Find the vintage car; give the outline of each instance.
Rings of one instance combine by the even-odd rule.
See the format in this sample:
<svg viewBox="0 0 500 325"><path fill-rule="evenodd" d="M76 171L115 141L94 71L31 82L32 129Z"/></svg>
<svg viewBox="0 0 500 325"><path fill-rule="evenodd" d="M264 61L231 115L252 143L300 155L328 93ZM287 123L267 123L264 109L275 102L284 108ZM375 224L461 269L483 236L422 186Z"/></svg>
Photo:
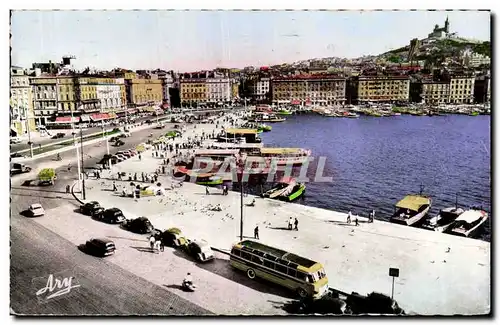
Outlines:
<svg viewBox="0 0 500 325"><path fill-rule="evenodd" d="M111 209L107 209L101 213L96 215L93 215L93 218L100 221L112 224L117 224L125 222L125 217L123 213L120 209L116 208L109 208Z"/></svg>
<svg viewBox="0 0 500 325"><path fill-rule="evenodd" d="M80 212L85 215L89 215L91 216L101 214L103 211L104 213L104 208L100 206L100 204L96 201L90 201L92 202L88 202L83 205L80 206Z"/></svg>
<svg viewBox="0 0 500 325"><path fill-rule="evenodd" d="M214 253L211 248L209 244L204 240L195 240L191 241L190 240L185 244L183 245L183 249L191 256L200 262L206 262L214 259L215 257Z"/></svg>
<svg viewBox="0 0 500 325"><path fill-rule="evenodd" d="M85 246L84 247L86 253L96 256L100 256L103 257L107 256L112 255L115 253L116 249L114 242L106 238L93 238L86 242Z"/></svg>
<svg viewBox="0 0 500 325"><path fill-rule="evenodd" d="M187 243L188 241L183 235L181 230L178 228L170 228L162 232L160 236L162 241L165 246L176 247L181 247Z"/></svg>
<svg viewBox="0 0 500 325"><path fill-rule="evenodd" d="M150 221L145 217L140 217L138 218L132 219L128 219L123 222L121 226L124 229L135 233L144 234L150 233L154 231L154 228Z"/></svg>
<svg viewBox="0 0 500 325"><path fill-rule="evenodd" d="M28 209L27 214L32 217L44 216L45 212L41 204L37 203L30 205L30 207Z"/></svg>

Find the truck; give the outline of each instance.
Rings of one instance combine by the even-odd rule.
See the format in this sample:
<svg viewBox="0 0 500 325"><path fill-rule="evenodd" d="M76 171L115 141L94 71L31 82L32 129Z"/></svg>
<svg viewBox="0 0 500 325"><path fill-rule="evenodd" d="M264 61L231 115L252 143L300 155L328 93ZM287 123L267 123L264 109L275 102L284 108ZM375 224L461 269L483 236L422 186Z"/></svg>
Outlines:
<svg viewBox="0 0 500 325"><path fill-rule="evenodd" d="M10 170L10 174L11 176L19 174L31 172L32 168L20 163L13 163L11 166Z"/></svg>
<svg viewBox="0 0 500 325"><path fill-rule="evenodd" d="M39 183L41 185L53 185L57 177L54 169L52 168L45 168L41 170L38 175Z"/></svg>

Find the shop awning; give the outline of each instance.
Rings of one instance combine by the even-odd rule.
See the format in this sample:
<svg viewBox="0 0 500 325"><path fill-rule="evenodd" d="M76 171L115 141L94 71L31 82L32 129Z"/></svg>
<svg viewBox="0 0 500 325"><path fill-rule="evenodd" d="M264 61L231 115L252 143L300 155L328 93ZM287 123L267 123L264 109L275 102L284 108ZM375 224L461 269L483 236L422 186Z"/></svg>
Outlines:
<svg viewBox="0 0 500 325"><path fill-rule="evenodd" d="M109 119L109 115L106 113L100 113L98 114L94 114L90 115L91 120L95 122L98 121Z"/></svg>
<svg viewBox="0 0 500 325"><path fill-rule="evenodd" d="M154 107L144 107L140 109L144 112L155 112L156 108Z"/></svg>
<svg viewBox="0 0 500 325"><path fill-rule="evenodd" d="M79 121L79 117L73 117L73 121L71 116L63 117L56 117L55 123L68 123L77 122Z"/></svg>
<svg viewBox="0 0 500 325"><path fill-rule="evenodd" d="M81 121L84 122L89 122L90 120L90 116L88 115L82 115L80 118Z"/></svg>
<svg viewBox="0 0 500 325"><path fill-rule="evenodd" d="M108 116L109 119L113 119L118 117L116 113L109 113Z"/></svg>
<svg viewBox="0 0 500 325"><path fill-rule="evenodd" d="M300 101L298 100L292 100L291 103L293 105L300 105Z"/></svg>

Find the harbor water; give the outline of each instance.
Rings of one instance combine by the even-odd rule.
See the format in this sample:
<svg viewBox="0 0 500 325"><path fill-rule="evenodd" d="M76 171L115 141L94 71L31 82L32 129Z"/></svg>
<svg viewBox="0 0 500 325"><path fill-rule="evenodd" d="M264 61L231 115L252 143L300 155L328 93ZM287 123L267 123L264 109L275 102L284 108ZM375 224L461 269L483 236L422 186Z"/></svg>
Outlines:
<svg viewBox="0 0 500 325"><path fill-rule="evenodd" d="M289 115L286 122L272 124L273 131L261 134L265 146L278 147L299 147L311 149L316 161L310 164L308 174L311 178L307 185L306 196L296 203L344 212L365 215L372 209L376 209L376 219L388 220L394 211L394 204L408 194L420 192L420 185L424 185L424 193L432 197L433 203L430 214L434 216L440 209L455 205L456 196L458 192L458 204L463 207L480 206L491 212L490 116L478 116L450 115L429 117L425 116L361 117L356 119L324 117L319 115ZM318 157L326 157L323 175L333 177L330 182L314 182ZM479 238L490 241L490 221Z"/></svg>

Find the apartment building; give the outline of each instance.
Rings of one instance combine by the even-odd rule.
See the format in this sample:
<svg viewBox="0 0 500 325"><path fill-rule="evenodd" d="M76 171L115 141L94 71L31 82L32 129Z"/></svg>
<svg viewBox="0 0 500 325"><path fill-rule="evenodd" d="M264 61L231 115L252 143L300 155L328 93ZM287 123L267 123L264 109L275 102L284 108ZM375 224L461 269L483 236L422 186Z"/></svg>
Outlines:
<svg viewBox="0 0 500 325"><path fill-rule="evenodd" d="M297 75L288 77L278 77L271 80L272 97L273 103L278 104L290 103L299 104L311 103L314 105L326 106L327 105L341 105L345 103L346 97L346 79L336 75Z"/></svg>
<svg viewBox="0 0 500 325"><path fill-rule="evenodd" d="M162 104L163 98L163 92L162 81L159 79L127 79L125 80L127 91L127 103L132 106L144 106L148 105L153 106L158 106Z"/></svg>
<svg viewBox="0 0 500 325"><path fill-rule="evenodd" d="M205 105L208 99L207 96L208 92L207 87L206 78L199 78L193 79L180 79L180 98L182 106Z"/></svg>
<svg viewBox="0 0 500 325"><path fill-rule="evenodd" d="M232 90L230 78L224 76L216 75L211 78L205 79L207 95L206 93L206 100L208 104L217 105L227 104L231 101L232 97Z"/></svg>
<svg viewBox="0 0 500 325"><path fill-rule="evenodd" d="M468 104L473 103L474 95L474 88L475 78L472 76L452 76L450 82L450 97L449 102L452 104Z"/></svg>
<svg viewBox="0 0 500 325"><path fill-rule="evenodd" d="M45 125L57 112L58 107L57 102L58 104L57 78L54 76L41 76L29 79L32 87L33 95L33 103L34 101L33 109L35 121L37 125Z"/></svg>
<svg viewBox="0 0 500 325"><path fill-rule="evenodd" d="M268 77L260 77L262 78L255 79L251 85L250 88L253 99L260 101L267 99L266 95L271 92L271 79Z"/></svg>
<svg viewBox="0 0 500 325"><path fill-rule="evenodd" d="M17 136L28 132L28 128L33 132L36 128L34 118L32 95L31 87L29 82L29 78L25 73L24 69L13 65L10 70L11 75L10 78L10 109L11 133L15 136Z"/></svg>
<svg viewBox="0 0 500 325"><path fill-rule="evenodd" d="M404 75L400 76L372 75L374 76L360 76L357 81L358 93L358 102L384 102L405 101L409 101L409 90L410 82L409 77Z"/></svg>
<svg viewBox="0 0 500 325"><path fill-rule="evenodd" d="M422 81L422 92L421 96L424 103L432 105L445 104L449 102L450 98L450 82L426 81Z"/></svg>

